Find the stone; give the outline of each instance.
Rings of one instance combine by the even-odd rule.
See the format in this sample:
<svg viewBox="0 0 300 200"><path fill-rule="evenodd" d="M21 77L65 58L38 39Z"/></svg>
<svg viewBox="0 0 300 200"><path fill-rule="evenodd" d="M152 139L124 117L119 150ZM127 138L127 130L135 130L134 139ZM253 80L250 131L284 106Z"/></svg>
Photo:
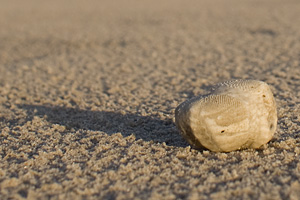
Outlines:
<svg viewBox="0 0 300 200"><path fill-rule="evenodd" d="M232 80L215 85L209 94L195 97L180 104L175 111L175 122L183 137L195 148L206 148L215 152L228 152L242 149L251 148L256 149L269 142L272 138L275 132L277 124L277 116L276 103L270 88L265 82L254 80Z"/></svg>

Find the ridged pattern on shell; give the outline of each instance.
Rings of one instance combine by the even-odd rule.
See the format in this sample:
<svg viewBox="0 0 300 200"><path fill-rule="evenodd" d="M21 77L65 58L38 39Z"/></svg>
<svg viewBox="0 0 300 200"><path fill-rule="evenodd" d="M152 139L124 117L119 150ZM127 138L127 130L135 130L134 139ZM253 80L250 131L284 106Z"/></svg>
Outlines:
<svg viewBox="0 0 300 200"><path fill-rule="evenodd" d="M265 83L261 81L251 80L245 80L239 79L237 80L231 80L220 83L215 86L216 87L221 87L223 86L229 88L227 87L232 88L237 88L246 90L250 89L255 88L260 85Z"/></svg>

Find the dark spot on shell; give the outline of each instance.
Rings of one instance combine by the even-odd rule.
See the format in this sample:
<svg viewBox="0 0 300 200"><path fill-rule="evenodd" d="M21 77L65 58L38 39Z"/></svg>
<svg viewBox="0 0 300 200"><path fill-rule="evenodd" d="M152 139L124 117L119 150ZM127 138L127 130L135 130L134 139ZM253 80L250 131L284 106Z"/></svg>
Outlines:
<svg viewBox="0 0 300 200"><path fill-rule="evenodd" d="M226 130L222 130L221 133L224 133L225 131Z"/></svg>

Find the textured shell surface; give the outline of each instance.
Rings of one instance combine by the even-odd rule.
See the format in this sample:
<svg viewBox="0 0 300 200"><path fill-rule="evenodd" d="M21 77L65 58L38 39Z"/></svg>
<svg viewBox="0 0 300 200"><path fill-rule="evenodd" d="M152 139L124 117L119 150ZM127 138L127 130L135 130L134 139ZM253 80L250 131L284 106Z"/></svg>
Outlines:
<svg viewBox="0 0 300 200"><path fill-rule="evenodd" d="M215 85L210 94L203 96L198 96L184 102L177 107L175 111L175 121L178 128L183 136L190 144L196 148L206 148L218 152L227 152L240 149L249 148L257 148L270 141L274 134L276 129L277 119L276 103L272 93L268 85L262 81L250 80L233 80Z"/></svg>

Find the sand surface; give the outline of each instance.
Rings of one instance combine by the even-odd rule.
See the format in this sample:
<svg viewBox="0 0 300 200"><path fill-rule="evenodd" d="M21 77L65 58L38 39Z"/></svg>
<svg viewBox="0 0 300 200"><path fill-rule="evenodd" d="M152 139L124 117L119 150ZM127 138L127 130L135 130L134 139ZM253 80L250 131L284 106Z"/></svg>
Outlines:
<svg viewBox="0 0 300 200"><path fill-rule="evenodd" d="M0 119L0 199L191 199L300 199L300 0L279 1L275 0L189 0L145 0L57 1L22 0L8 1L0 0ZM215 153L205 150L196 150L190 147L180 135L174 124L174 110L179 103L196 95L207 93L210 85L235 78L263 80L271 86L278 106L278 126L274 138L259 150L245 150L226 153Z"/></svg>

